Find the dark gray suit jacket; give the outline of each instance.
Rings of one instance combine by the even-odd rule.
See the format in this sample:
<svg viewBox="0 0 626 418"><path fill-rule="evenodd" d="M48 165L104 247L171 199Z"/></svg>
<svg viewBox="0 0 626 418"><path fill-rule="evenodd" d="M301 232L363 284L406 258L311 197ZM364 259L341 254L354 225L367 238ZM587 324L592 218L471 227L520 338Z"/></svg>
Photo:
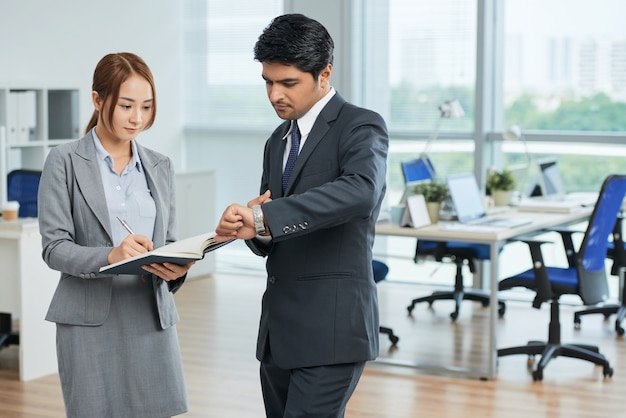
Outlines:
<svg viewBox="0 0 626 418"><path fill-rule="evenodd" d="M80 140L53 148L46 159L40 183L38 199L40 232L42 236L43 258L49 267L61 272L61 277L46 317L49 321L67 324L92 326L102 324L108 316L113 276L98 274L99 268L108 264L107 257L112 248L111 222L108 212L92 134L89 133ZM169 158L143 147L137 143L137 148L157 210L153 238L155 248L175 240L175 174ZM164 329L176 323L179 318L168 284L157 276L152 276L161 325ZM179 287L183 278L177 281Z"/></svg>
<svg viewBox="0 0 626 418"><path fill-rule="evenodd" d="M288 121L280 125L266 142L261 193L270 188L272 201L261 206L272 235L272 242L268 246L255 239L246 242L255 253L267 257L267 287L263 297L256 357L261 361L269 338L273 359L283 369L367 361L378 356L378 312L377 291L372 275L371 255L374 238L374 228L386 187L386 161L388 149L388 137L384 121L377 113L349 104L337 93L320 113L300 153L284 197L281 184L285 142L283 138L290 126Z"/></svg>

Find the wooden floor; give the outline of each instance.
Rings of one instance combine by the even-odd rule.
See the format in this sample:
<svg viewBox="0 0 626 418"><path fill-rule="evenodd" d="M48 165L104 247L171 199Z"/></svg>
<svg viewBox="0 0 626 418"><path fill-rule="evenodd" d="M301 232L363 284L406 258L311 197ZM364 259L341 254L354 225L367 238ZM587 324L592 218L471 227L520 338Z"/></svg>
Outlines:
<svg viewBox="0 0 626 418"><path fill-rule="evenodd" d="M559 358L547 365L543 382L533 382L525 355L500 358L497 380L483 381L440 372L435 369L417 369L369 363L345 415L350 418L469 417L525 418L531 416L573 418L626 416L624 401L626 377L626 341L616 336L611 323L596 315L583 318L582 330L574 330L572 324L573 306L565 306L562 317L563 339L567 341L581 341L598 344L616 370L613 379L603 379L601 368L580 360ZM187 382L190 410L184 417L248 418L264 416L258 376L258 363L254 357L260 300L264 284L263 277L220 273L213 277L190 281L175 295L181 318L178 328ZM382 323L394 328L400 339L397 348L392 348L386 336L381 336L381 357L439 366L480 367L485 360L487 310L476 303L465 302L458 320L453 324L448 316L452 309L452 301L438 301L431 310L425 305L418 305L410 318L405 308L413 297L428 293L429 289L410 284L382 283L379 287ZM17 348L11 347L0 352L0 417L64 417L64 410L57 374L24 383L18 381ZM547 333L548 306L534 311L525 300L508 302L506 317L498 321L498 347L517 345L529 339L544 339Z"/></svg>

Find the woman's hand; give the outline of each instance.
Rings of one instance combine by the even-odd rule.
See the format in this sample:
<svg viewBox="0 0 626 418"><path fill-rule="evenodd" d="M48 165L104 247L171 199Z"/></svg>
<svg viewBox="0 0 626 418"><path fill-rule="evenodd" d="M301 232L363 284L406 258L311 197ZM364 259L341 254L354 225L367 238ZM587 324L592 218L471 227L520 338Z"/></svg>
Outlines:
<svg viewBox="0 0 626 418"><path fill-rule="evenodd" d="M119 246L113 248L108 255L108 259L109 265L137 255L153 250L153 242L146 236L138 234L131 234L126 236Z"/></svg>
<svg viewBox="0 0 626 418"><path fill-rule="evenodd" d="M157 276L166 281L171 281L176 280L186 275L188 271L195 262L193 261L184 265L180 265L171 263L165 263L161 264L157 263L148 264L141 267L148 272Z"/></svg>

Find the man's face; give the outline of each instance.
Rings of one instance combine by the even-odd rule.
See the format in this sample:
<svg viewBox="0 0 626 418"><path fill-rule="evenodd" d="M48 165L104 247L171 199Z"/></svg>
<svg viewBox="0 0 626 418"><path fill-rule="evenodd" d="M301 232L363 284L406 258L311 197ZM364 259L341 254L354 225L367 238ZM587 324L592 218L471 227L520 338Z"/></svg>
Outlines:
<svg viewBox="0 0 626 418"><path fill-rule="evenodd" d="M281 119L288 120L294 120L300 118L309 111L311 107L323 97L330 89L329 81L332 69L330 64L321 72L317 79L314 79L310 73L303 72L294 66L277 63L262 62L262 76L266 83L268 97L277 114Z"/></svg>

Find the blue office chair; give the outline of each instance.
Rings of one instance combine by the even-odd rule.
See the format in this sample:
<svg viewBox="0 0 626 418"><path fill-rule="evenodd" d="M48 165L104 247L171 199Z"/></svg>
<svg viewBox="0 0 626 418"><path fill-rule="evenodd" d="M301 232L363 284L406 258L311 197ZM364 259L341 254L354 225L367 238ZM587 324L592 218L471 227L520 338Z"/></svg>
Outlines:
<svg viewBox="0 0 626 418"><path fill-rule="evenodd" d="M441 242L422 240L418 240L414 257L416 263L422 258L432 257L439 262L450 260L456 264L456 271L454 289L450 291L436 291L428 296L413 299L407 308L408 314L412 314L416 304L427 301L430 307L437 300L455 300L455 309L450 315L453 321L458 318L462 301L467 300L480 302L484 308L490 304L490 297L488 292L474 289L470 290L465 289L463 282L463 266L467 264L471 273L476 273L475 260L488 260L490 255L489 245L458 242ZM435 176L435 169L429 158L423 156L418 159L402 163L402 170L407 186L415 182L432 180Z"/></svg>
<svg viewBox="0 0 626 418"><path fill-rule="evenodd" d="M384 263L376 260L372 260L373 273L374 281L378 283L383 280L385 280L389 270L388 266ZM380 326L379 329L380 333L387 334L393 346L395 346L399 339L393 332L391 328Z"/></svg>
<svg viewBox="0 0 626 418"><path fill-rule="evenodd" d="M42 172L38 170L17 169L10 172L7 177L7 200L12 201L18 201L20 205L18 216L22 218L25 217L37 217L37 198L40 178Z"/></svg>
<svg viewBox="0 0 626 418"><path fill-rule="evenodd" d="M581 316L592 314L603 314L606 320L612 315L616 313L615 324L615 331L620 336L624 335L625 331L621 324L626 316L626 285L621 287L623 288L619 304L605 304L601 306L581 310L574 313L574 323L576 328L580 328L581 322ZM613 240L608 242L607 257L613 261L610 274L619 277L621 268L626 268L626 250L622 235L622 228L623 218L619 216L613 230Z"/></svg>
<svg viewBox="0 0 626 418"><path fill-rule="evenodd" d="M605 266L607 240L613 229L626 193L626 175L611 175L605 179L596 204L592 213L582 242L578 251L573 251L573 245L568 254L569 267L549 267L544 264L541 247L546 242L530 238L519 240L528 244L531 253L533 268L499 282L499 290L506 290L516 287L523 287L537 292L532 307L539 309L543 302L550 302L550 321L547 342L531 341L525 345L497 350L499 357L517 354L525 354L529 356L542 355L540 360L533 372L533 380L538 381L543 379L543 370L551 359L561 356L586 360L602 366L604 378L613 376L613 370L604 355L600 354L597 346L577 344L565 344L561 342L559 298L565 294L574 294L579 296L585 305L594 305L604 301L608 296L607 276ZM561 230L562 237L571 238L571 233L567 233ZM566 248L571 244L565 243Z"/></svg>
<svg viewBox="0 0 626 418"><path fill-rule="evenodd" d="M435 242L422 240L417 243L414 260L417 264L420 258L431 256L438 262L442 262L448 259L456 264L456 270L454 287L452 291L435 291L430 295L413 299L407 309L410 315L417 304L423 302L427 302L431 307L435 300L455 300L455 310L449 315L454 321L458 318L462 301L467 300L479 302L485 307L489 306L490 300L490 296L488 292L480 290L474 289L469 290L465 288L463 281L463 266L467 264L471 273L476 273L475 260L488 260L490 257L490 250L488 245L475 244L460 242Z"/></svg>

